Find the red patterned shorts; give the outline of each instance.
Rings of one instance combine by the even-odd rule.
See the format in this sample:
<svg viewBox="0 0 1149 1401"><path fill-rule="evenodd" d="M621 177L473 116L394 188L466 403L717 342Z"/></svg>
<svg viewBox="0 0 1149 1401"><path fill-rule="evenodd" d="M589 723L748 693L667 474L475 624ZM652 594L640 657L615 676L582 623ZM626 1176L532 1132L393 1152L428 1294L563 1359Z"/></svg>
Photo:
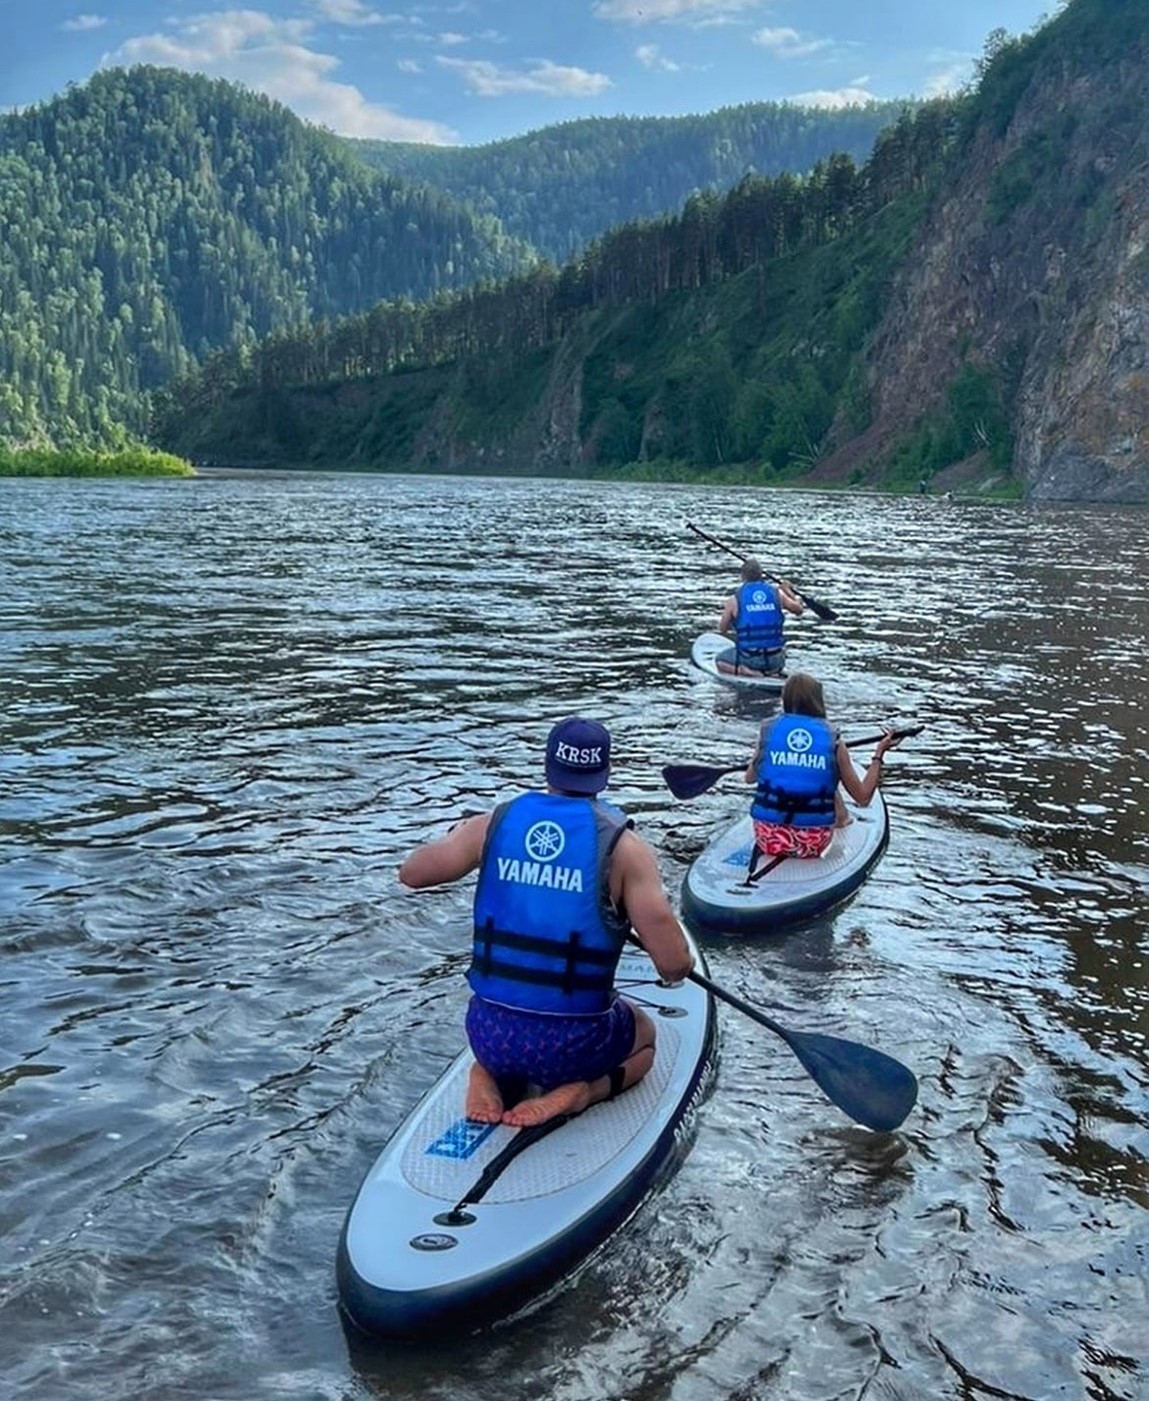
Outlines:
<svg viewBox="0 0 1149 1401"><path fill-rule="evenodd" d="M803 828L754 820L754 832L757 845L766 856L788 855L803 858L811 858L821 856L830 845L835 831L833 826Z"/></svg>

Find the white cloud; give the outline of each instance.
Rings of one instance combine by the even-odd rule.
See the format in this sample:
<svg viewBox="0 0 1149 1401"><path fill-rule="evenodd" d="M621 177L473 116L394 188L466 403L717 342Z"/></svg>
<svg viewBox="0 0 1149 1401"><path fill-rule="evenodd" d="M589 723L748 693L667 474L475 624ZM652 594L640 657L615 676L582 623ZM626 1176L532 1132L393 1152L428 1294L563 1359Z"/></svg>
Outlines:
<svg viewBox="0 0 1149 1401"><path fill-rule="evenodd" d="M429 143L449 143L458 138L455 132L436 121L400 116L384 105L369 101L358 88L332 79L340 59L306 46L314 26L309 20L282 20L259 10L235 10L196 15L173 23L168 31L133 37L102 59L105 65L148 63L171 66L235 81L281 101L305 119L326 126L343 135Z"/></svg>
<svg viewBox="0 0 1149 1401"><path fill-rule="evenodd" d="M90 13L84 13L62 22L59 28L66 31L81 32L91 31L103 27L108 22L106 17Z"/></svg>
<svg viewBox="0 0 1149 1401"><path fill-rule="evenodd" d="M360 0L312 0L313 7L325 20L349 27L360 27L378 25L388 22L388 18L370 9ZM395 17L390 17L393 23Z"/></svg>
<svg viewBox="0 0 1149 1401"><path fill-rule="evenodd" d="M832 47L832 40L804 38L795 29L784 27L760 29L751 36L753 43L768 50L781 58L794 58L807 57Z"/></svg>
<svg viewBox="0 0 1149 1401"><path fill-rule="evenodd" d="M408 58L404 58L397 61L396 65L399 71L410 74L421 74L424 70L417 60Z"/></svg>
<svg viewBox="0 0 1149 1401"><path fill-rule="evenodd" d="M547 60L536 61L530 69L517 71L483 60L464 60L437 56L437 64L460 72L468 89L479 96L496 97L516 93L537 93L554 97L583 97L596 95L613 85L609 77L579 68L553 64Z"/></svg>
<svg viewBox="0 0 1149 1401"><path fill-rule="evenodd" d="M815 90L791 96L784 100L796 105L832 109L840 109L848 106L863 105L880 100L871 91L859 86L849 86L834 90Z"/></svg>
<svg viewBox="0 0 1149 1401"><path fill-rule="evenodd" d="M670 72L680 71L680 65L662 55L657 45L651 44L645 44L639 46L635 51L636 56L641 64L649 69Z"/></svg>
<svg viewBox="0 0 1149 1401"><path fill-rule="evenodd" d="M598 18L635 24L678 21L697 22L725 19L733 15L761 7L765 0L597 0L593 12Z"/></svg>
<svg viewBox="0 0 1149 1401"><path fill-rule="evenodd" d="M437 37L437 42L447 47L463 45L468 42L467 36L457 32L448 32L439 33Z"/></svg>
<svg viewBox="0 0 1149 1401"><path fill-rule="evenodd" d="M923 86L923 95L928 98L949 96L956 93L971 83L974 73L974 61L967 58L953 63L929 76Z"/></svg>

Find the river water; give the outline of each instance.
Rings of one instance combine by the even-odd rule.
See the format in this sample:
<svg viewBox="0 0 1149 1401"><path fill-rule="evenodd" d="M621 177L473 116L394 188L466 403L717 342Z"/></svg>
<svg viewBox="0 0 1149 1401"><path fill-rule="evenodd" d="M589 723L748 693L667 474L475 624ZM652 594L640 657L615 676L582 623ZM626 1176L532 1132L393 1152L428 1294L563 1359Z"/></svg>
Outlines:
<svg viewBox="0 0 1149 1401"><path fill-rule="evenodd" d="M531 481L321 476L215 477L175 482L0 482L0 1392L16 1401L130 1401L413 1398L826 1398L1135 1398L1149 1396L1149 982L1146 668L1149 560L1144 513L756 491ZM833 718L855 733L893 719L926 723L887 763L891 846L865 886L843 909L772 940L705 945L712 977L789 1024L879 1045L917 1071L921 1101L897 1135L868 1135L827 1102L778 1039L723 1007L717 1060L680 1169L578 1278L533 1316L477 1338L387 1350L348 1338L337 1313L332 1260L343 1215L380 1144L460 1046L470 887L406 893L393 873L411 846L537 779L550 722L578 709L615 730L614 796L639 820L675 897L688 862L746 801L734 779L689 804L673 800L658 776L663 762L737 762L770 708L688 668L689 641L712 622L736 564L685 531L686 519L744 547L839 611L839 621L794 620L790 661L823 677Z"/></svg>

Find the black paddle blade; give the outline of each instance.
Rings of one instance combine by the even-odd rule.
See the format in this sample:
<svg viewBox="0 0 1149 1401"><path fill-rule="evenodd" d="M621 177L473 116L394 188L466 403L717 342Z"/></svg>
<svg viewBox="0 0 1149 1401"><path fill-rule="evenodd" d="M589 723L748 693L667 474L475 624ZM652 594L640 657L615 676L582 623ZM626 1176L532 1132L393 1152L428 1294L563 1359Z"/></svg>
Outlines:
<svg viewBox="0 0 1149 1401"><path fill-rule="evenodd" d="M902 1124L915 1105L918 1094L917 1079L907 1067L892 1057L871 1047L824 1034L792 1032L775 1025L776 1030L829 1099L857 1122L877 1132L891 1132Z"/></svg>
<svg viewBox="0 0 1149 1401"><path fill-rule="evenodd" d="M808 607L821 619L827 621L835 621L839 615L832 608L807 594L800 593L799 596L804 604Z"/></svg>
<svg viewBox="0 0 1149 1401"><path fill-rule="evenodd" d="M907 1067L889 1055L859 1043L827 1035L790 1031L749 1003L696 971L689 972L688 978L783 1039L828 1098L858 1123L879 1132L891 1132L903 1122L916 1102L918 1091L917 1079Z"/></svg>
<svg viewBox="0 0 1149 1401"><path fill-rule="evenodd" d="M721 767L695 764L691 765L668 765L663 767L662 776L667 786L676 798L687 799L698 796L712 788L724 775L744 769L744 764Z"/></svg>

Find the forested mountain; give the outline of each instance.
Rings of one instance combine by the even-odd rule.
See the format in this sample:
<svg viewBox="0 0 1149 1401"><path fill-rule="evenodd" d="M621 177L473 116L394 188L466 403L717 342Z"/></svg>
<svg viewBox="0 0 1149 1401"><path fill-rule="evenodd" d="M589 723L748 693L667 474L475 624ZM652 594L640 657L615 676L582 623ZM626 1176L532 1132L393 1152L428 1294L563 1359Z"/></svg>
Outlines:
<svg viewBox="0 0 1149 1401"><path fill-rule="evenodd" d="M427 308L380 307L331 329L287 336L212 362L157 404L156 435L177 450L317 463L456 470L591 471L602 465L680 460L719 471L729 463L758 464L763 482L791 478L909 484L965 463L985 481L1015 478L1036 497L1149 499L1149 7L1141 0L1070 0L1057 17L1024 39L990 36L977 92L955 102L928 104L884 133L862 170L844 157L821 164L806 181L746 179L730 196L696 198L676 217L617 228L557 273L549 269Z"/></svg>
<svg viewBox="0 0 1149 1401"><path fill-rule="evenodd" d="M858 163L868 158L879 131L895 122L907 104L877 102L833 111L778 103L745 104L712 113L670 118L610 117L567 122L480 147L444 147L376 141L351 141L350 146L367 162L393 175L427 183L479 211L498 218L508 232L521 237L554 263L563 263L592 240L617 225L679 211L691 194L728 191L747 175L804 174L833 154L848 154Z"/></svg>
<svg viewBox="0 0 1149 1401"><path fill-rule="evenodd" d="M677 215L614 229L557 272L549 264L500 286L475 288L432 306L382 306L330 328L309 328L211 359L202 370L157 396L154 429L159 442L193 454L472 470L491 465L578 470L657 457L712 467L761 455L780 472L823 439L856 356L879 314L884 292L924 206L924 192L960 125L960 106L937 101L905 114L880 137L873 156L861 170L845 155L817 164L809 176L748 177L726 196L697 196Z"/></svg>
<svg viewBox="0 0 1149 1401"><path fill-rule="evenodd" d="M271 331L356 311L385 298L421 298L530 265L534 255L450 198L366 169L337 138L307 125L276 103L225 83L162 68L107 71L49 103L0 120L0 439L106 440L141 425L142 393L162 383L213 347L246 343Z"/></svg>

